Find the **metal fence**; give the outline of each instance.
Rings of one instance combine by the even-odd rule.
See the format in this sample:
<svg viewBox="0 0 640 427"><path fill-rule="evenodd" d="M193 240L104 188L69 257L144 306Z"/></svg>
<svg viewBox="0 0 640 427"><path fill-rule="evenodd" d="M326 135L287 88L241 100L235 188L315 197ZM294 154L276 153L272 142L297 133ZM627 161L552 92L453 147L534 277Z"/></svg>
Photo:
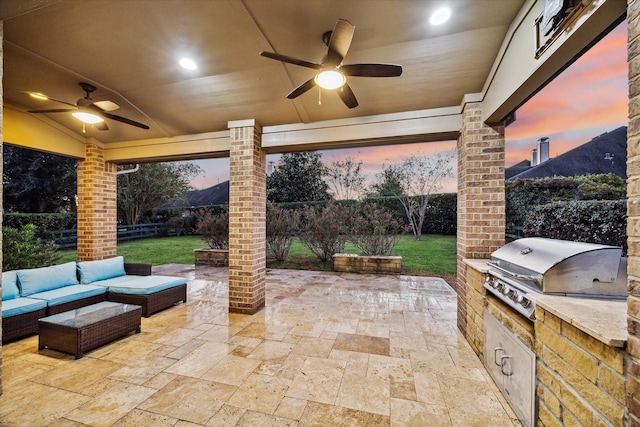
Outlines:
<svg viewBox="0 0 640 427"><path fill-rule="evenodd" d="M124 225L117 226L117 240L118 242L151 237L156 237L162 235L164 223L145 223L147 224ZM60 249L72 249L77 247L77 229L66 229L64 230L53 230L44 232L42 237L46 240L51 240L57 243Z"/></svg>

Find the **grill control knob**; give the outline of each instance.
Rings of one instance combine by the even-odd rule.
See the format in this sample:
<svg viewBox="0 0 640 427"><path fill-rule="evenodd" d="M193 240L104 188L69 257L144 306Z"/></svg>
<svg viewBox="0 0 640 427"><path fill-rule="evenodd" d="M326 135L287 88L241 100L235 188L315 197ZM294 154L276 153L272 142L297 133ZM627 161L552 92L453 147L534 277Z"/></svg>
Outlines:
<svg viewBox="0 0 640 427"><path fill-rule="evenodd" d="M528 299L524 297L523 297L521 302L520 303L523 307L528 308L530 305L531 307L531 301Z"/></svg>
<svg viewBox="0 0 640 427"><path fill-rule="evenodd" d="M503 295L507 296L512 292L514 291L509 288L510 287L504 286L502 290Z"/></svg>
<svg viewBox="0 0 640 427"><path fill-rule="evenodd" d="M521 295L518 295L514 298L513 298L516 303L521 304L522 304L525 298Z"/></svg>

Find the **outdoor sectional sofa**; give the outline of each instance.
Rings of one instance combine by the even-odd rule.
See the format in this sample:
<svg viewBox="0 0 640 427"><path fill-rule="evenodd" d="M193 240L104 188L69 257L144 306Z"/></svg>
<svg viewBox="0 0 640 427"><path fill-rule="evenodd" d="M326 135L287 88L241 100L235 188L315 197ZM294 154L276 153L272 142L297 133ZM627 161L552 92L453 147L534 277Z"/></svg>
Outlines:
<svg viewBox="0 0 640 427"><path fill-rule="evenodd" d="M2 272L2 341L5 342L38 332L38 319L55 314L107 300L117 302L142 306L142 315L148 317L152 314L169 307L181 301L186 302L186 278L170 276L151 275L151 265L147 264L124 263L123 256L96 261L72 262L48 267Z"/></svg>

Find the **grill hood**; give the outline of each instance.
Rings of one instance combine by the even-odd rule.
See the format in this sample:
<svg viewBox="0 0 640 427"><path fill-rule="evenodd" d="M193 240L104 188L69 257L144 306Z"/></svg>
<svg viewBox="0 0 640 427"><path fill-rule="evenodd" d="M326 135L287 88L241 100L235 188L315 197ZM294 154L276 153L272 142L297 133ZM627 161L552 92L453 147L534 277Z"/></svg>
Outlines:
<svg viewBox="0 0 640 427"><path fill-rule="evenodd" d="M622 258L622 249L618 247L543 238L524 238L509 243L492 253L489 263L493 273L513 280L544 293L580 294L627 296L626 258Z"/></svg>

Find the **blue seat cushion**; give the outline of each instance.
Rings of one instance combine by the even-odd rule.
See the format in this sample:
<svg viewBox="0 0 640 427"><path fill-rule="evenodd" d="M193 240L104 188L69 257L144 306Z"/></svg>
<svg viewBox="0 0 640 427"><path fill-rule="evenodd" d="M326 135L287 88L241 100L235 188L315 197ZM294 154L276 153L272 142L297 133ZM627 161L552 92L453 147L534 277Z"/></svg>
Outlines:
<svg viewBox="0 0 640 427"><path fill-rule="evenodd" d="M13 298L15 299L6 300L2 302L2 318L5 318L18 315L35 311L46 307L47 305L46 301L36 299L26 298Z"/></svg>
<svg viewBox="0 0 640 427"><path fill-rule="evenodd" d="M21 270L16 271L21 290L21 297L29 296L33 294L60 288L66 286L78 284L76 268L76 261L63 264L46 267Z"/></svg>
<svg viewBox="0 0 640 427"><path fill-rule="evenodd" d="M133 280L148 276L129 275L124 276L120 276L94 282L91 283L91 285L107 287L114 285L117 285L123 283L129 282Z"/></svg>
<svg viewBox="0 0 640 427"><path fill-rule="evenodd" d="M108 287L109 291L114 293L129 294L146 295L151 294L174 287L186 284L186 279L181 277L152 275L150 276L128 276L131 277L135 277L135 279L128 281L124 281L120 283L111 285Z"/></svg>
<svg viewBox="0 0 640 427"><path fill-rule="evenodd" d="M2 291L2 301L13 299L20 297L20 292L17 281L17 276L16 271L7 271L2 273L2 285L1 283Z"/></svg>
<svg viewBox="0 0 640 427"><path fill-rule="evenodd" d="M46 301L48 306L53 306L76 300L90 297L107 293L106 292L106 288L100 286L88 285L73 285L34 294L29 297Z"/></svg>
<svg viewBox="0 0 640 427"><path fill-rule="evenodd" d="M124 262L123 255L111 258L102 260L78 262L77 267L80 277L80 284L89 284L97 281L125 275Z"/></svg>

